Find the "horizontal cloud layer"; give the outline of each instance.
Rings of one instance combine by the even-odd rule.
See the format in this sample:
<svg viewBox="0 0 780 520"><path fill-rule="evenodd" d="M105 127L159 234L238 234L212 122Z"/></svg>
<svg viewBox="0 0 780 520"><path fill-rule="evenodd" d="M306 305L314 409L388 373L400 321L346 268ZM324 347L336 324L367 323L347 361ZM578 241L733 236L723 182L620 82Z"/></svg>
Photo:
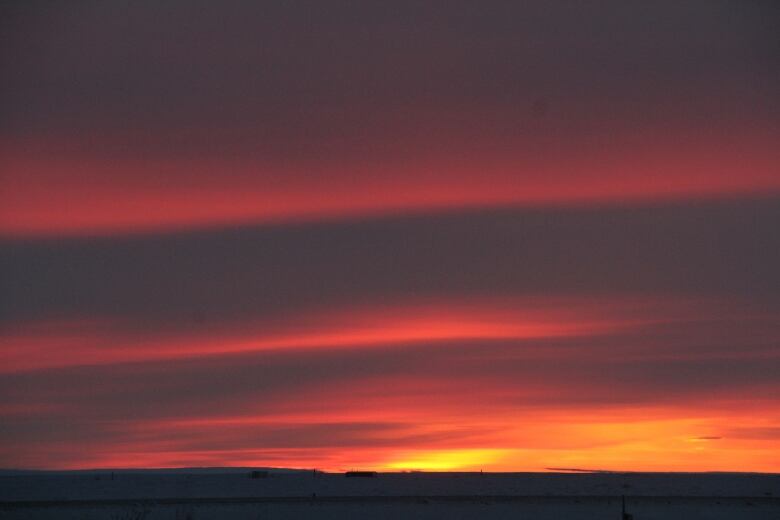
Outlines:
<svg viewBox="0 0 780 520"><path fill-rule="evenodd" d="M780 111L776 8L765 2L598 3L430 1L429 2L153 2L3 3L0 19L0 359L0 466L41 467L272 465L322 468L543 470L552 467L621 469L778 471L780 299Z"/></svg>
<svg viewBox="0 0 780 520"><path fill-rule="evenodd" d="M133 465L270 464L323 467L541 469L547 467L772 470L778 462L768 455L776 446L777 341L780 337L777 271L776 200L592 210L514 210L121 238L7 241L2 245L7 301L3 316L2 439L9 449L1 465L48 467Z"/></svg>
<svg viewBox="0 0 780 520"><path fill-rule="evenodd" d="M16 6L5 18L2 64L8 78L0 87L5 118L0 130L0 234L7 236L111 234L384 214L506 204L551 205L721 197L779 191L777 146L780 111L776 57L777 18L767 5L688 1L671 6L610 4L594 7L497 1L489 9L466 2L441 2L422 7L416 2L394 2L393 8L337 2L325 8L314 2L223 6L138 2L121 6Z"/></svg>

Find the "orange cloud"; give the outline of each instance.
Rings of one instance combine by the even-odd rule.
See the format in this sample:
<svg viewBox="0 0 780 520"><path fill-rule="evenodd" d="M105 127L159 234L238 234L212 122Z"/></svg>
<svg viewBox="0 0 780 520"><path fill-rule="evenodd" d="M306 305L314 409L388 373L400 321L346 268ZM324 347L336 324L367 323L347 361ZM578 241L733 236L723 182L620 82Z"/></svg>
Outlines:
<svg viewBox="0 0 780 520"><path fill-rule="evenodd" d="M62 151L60 146L39 143L7 142L2 146L4 171L1 177L0 234L7 236L85 235L145 232L360 217L497 206L559 206L648 202L682 199L721 198L779 192L780 182L777 171L780 160L770 132L761 132L735 143L730 140L680 144L664 141L617 145L606 154L599 147L567 144L565 153L538 155L501 148L488 153L484 145L465 158L456 153L423 155L412 161L381 157L344 161L259 160L250 156L193 158L182 156L142 158Z"/></svg>
<svg viewBox="0 0 780 520"><path fill-rule="evenodd" d="M553 466L615 470L778 471L779 420L773 372L777 355L745 344L739 358L720 347L720 341L733 345L721 317L762 325L767 318L742 307L718 302L629 298L581 298L574 297L406 301L368 307L325 310L280 325L257 324L236 334L178 335L167 332L144 339L111 335L124 329L99 321L40 324L35 341L21 334L3 339L4 374L0 415L10 426L0 437L7 448L0 465L34 467L288 466L326 469L540 471ZM763 345L770 329L753 338ZM685 355L678 355L679 344L687 345Z"/></svg>
<svg viewBox="0 0 780 520"><path fill-rule="evenodd" d="M454 342L546 339L592 336L639 329L656 323L707 318L714 306L705 302L664 302L658 299L558 297L520 298L478 298L460 301L420 298L389 304L327 310L314 310L279 323L262 320L225 324L191 330L173 331L146 329L128 329L121 321L92 319L22 323L3 334L3 347L0 351L1 372L87 364L93 365L278 350L353 349L421 344L436 346Z"/></svg>

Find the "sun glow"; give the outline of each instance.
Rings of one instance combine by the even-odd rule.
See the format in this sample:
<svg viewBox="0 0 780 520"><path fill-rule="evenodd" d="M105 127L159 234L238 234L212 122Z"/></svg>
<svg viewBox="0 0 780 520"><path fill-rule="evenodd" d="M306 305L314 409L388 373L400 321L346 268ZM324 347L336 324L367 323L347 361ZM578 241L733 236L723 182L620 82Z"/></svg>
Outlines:
<svg viewBox="0 0 780 520"><path fill-rule="evenodd" d="M448 450L412 452L405 455L400 459L389 463L385 466L387 469L400 470L452 471L459 470L477 470L487 465L491 465L502 459L508 451L500 449L463 449L461 450Z"/></svg>

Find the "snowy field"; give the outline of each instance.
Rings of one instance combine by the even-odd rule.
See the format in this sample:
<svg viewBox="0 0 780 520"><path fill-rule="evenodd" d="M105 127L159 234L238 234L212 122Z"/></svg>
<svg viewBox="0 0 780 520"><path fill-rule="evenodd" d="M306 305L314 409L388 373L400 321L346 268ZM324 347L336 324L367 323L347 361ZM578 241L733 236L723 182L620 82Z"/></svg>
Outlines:
<svg viewBox="0 0 780 520"><path fill-rule="evenodd" d="M740 474L560 474L388 473L372 478L347 478L343 475L306 472L270 472L267 478L250 479L249 470L229 473L214 471L173 472L153 472L0 473L0 519L208 520L213 519L384 518L425 519L443 518L584 519L621 519L621 495L626 497L627 510L635 520L654 519L780 519L780 475Z"/></svg>

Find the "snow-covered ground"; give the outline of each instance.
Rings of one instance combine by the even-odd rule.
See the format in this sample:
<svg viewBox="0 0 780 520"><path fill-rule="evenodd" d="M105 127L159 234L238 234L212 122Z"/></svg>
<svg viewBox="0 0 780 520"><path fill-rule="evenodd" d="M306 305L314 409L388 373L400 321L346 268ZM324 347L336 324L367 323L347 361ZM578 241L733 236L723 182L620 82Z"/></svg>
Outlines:
<svg viewBox="0 0 780 520"><path fill-rule="evenodd" d="M407 519L454 518L598 519L621 518L621 496L626 495L627 510L637 519L780 519L780 475L746 474L644 474L640 473L546 474L403 473L380 474L375 478L347 478L343 475L306 472L271 472L267 478L251 479L248 471L227 473L217 471L181 472L108 472L0 474L0 518L17 519L204 520L222 518L250 519L303 518L403 518Z"/></svg>

